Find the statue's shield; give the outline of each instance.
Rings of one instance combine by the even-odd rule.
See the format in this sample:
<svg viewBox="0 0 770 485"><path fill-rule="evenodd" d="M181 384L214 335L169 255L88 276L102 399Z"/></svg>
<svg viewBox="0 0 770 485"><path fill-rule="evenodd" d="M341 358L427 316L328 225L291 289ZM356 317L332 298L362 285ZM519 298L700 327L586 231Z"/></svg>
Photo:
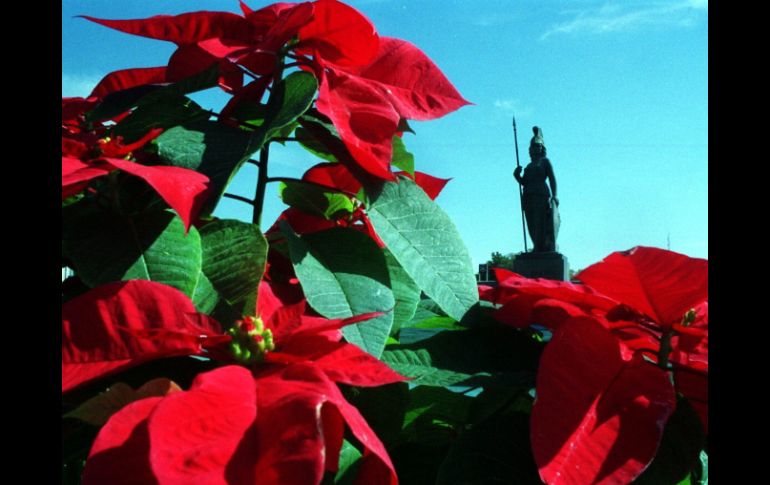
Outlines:
<svg viewBox="0 0 770 485"><path fill-rule="evenodd" d="M552 218L551 218L553 225L554 243L557 239L560 225L560 217L558 207L559 206L552 201L550 202L551 210Z"/></svg>

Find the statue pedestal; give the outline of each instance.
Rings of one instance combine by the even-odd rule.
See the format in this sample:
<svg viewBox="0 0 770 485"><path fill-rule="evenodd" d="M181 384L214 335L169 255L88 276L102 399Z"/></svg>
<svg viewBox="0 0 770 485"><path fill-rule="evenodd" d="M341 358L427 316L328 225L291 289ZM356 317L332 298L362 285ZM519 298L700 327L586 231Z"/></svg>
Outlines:
<svg viewBox="0 0 770 485"><path fill-rule="evenodd" d="M513 271L526 277L531 278L543 278L561 281L569 281L569 265L567 257L557 252L529 252L527 253L520 253L515 256L513 263Z"/></svg>

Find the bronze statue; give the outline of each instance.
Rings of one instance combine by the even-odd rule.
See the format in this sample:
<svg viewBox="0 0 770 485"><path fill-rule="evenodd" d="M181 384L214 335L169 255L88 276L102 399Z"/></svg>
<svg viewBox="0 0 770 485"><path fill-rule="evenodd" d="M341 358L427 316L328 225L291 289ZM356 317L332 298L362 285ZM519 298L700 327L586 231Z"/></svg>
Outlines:
<svg viewBox="0 0 770 485"><path fill-rule="evenodd" d="M546 151L542 131L538 126L533 127L534 135L531 140L529 150L531 161L525 168L522 175L522 167L518 165L513 174L518 183L523 187L522 206L525 216L529 233L534 245L533 252L556 252L556 240L559 224L557 189L556 180L550 160L546 156Z"/></svg>

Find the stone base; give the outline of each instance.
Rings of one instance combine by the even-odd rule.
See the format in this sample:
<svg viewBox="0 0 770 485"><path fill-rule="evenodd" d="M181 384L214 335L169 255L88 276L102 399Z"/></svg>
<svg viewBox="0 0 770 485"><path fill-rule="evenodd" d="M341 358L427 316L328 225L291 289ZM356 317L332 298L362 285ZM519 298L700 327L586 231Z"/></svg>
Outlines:
<svg viewBox="0 0 770 485"><path fill-rule="evenodd" d="M513 271L526 277L531 278L543 278L561 281L569 281L569 265L567 257L557 252L529 252L527 253L520 253L515 256L513 263Z"/></svg>

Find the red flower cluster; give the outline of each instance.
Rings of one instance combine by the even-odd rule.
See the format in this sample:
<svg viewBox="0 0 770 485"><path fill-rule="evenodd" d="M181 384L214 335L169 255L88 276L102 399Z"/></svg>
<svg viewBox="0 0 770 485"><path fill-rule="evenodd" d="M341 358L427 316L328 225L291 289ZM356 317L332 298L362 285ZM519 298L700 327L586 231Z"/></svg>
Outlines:
<svg viewBox="0 0 770 485"><path fill-rule="evenodd" d="M145 180L178 214L185 224L185 229L189 228L208 195L209 178L193 170L168 166L149 166L136 162L134 153L160 134L162 129L153 129L138 140L125 145L121 137L110 139L107 135L107 127L100 121L85 123L85 113L93 109L108 95L117 91L151 83L162 82L165 78L166 68L118 70L105 76L94 89L88 98L62 98L62 200L83 191L93 179L104 176L118 170ZM124 113L112 119L116 122L129 113Z"/></svg>
<svg viewBox="0 0 770 485"><path fill-rule="evenodd" d="M234 331L224 335L215 319L196 312L189 298L177 290L155 282L134 280L101 286L67 302L63 307L62 372L63 392L113 373L154 359L183 355L200 355L215 358L229 365L199 375L189 390L133 402L114 414L99 433L89 455L83 478L85 483L319 483L325 472L336 470L345 424L365 448L359 479L366 483L397 484L396 473L382 444L352 404L346 402L334 382L360 386L376 386L405 380L383 363L351 344L341 342L340 328L374 316L363 315L343 320L329 320L311 314L302 295L290 288L278 291L265 281L260 285L258 319L247 319ZM270 338L270 346L253 345L261 352L258 359L243 359L243 337L251 334L256 344ZM246 363L248 367L232 365L237 362Z"/></svg>
<svg viewBox="0 0 770 485"><path fill-rule="evenodd" d="M575 276L586 285L525 278L505 270L496 270L499 287L481 287L481 298L502 306L493 313L500 322L518 327L538 324L552 329L553 335L541 358L536 387L537 395L531 418L531 442L542 480L550 484L629 483L646 468L656 453L666 422L676 406L675 391L687 397L702 419L703 427L707 430L708 322L708 261L654 248L638 247L626 252L615 253Z"/></svg>
<svg viewBox="0 0 770 485"><path fill-rule="evenodd" d="M385 180L396 180L390 169L393 136L397 134L402 119L427 120L437 118L468 104L431 60L419 49L406 41L379 36L371 22L355 9L335 0L319 0L314 2L292 3L277 3L255 11L241 3L243 14L204 11L134 20L107 20L85 17L95 22L128 33L176 43L178 47L169 60L165 75L166 81L172 82L187 78L215 65L219 67L221 87L234 95L224 113L243 100L259 101L266 88L284 70L284 56L296 59L296 65L315 74L319 81L318 110L330 119L355 162L368 173ZM243 86L244 71L254 76L255 80Z"/></svg>

